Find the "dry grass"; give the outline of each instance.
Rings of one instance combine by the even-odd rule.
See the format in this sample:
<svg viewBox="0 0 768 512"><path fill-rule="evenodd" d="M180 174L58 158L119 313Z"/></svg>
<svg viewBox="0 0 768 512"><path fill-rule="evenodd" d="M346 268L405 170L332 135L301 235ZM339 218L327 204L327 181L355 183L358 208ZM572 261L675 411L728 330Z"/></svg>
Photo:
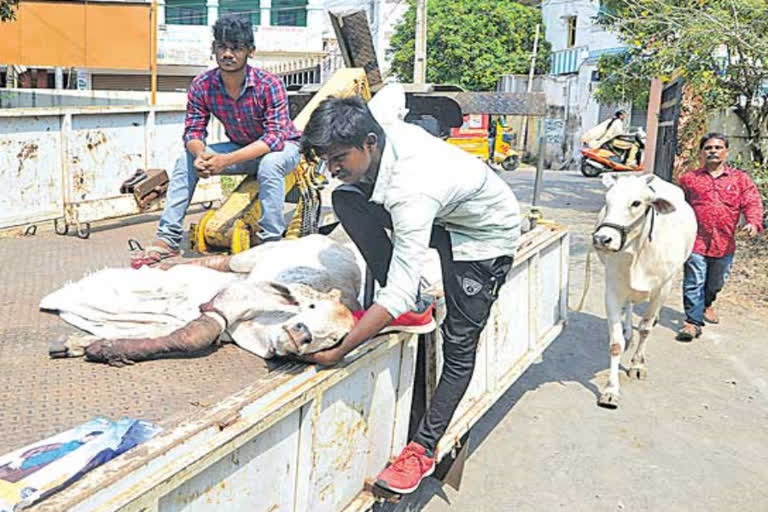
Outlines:
<svg viewBox="0 0 768 512"><path fill-rule="evenodd" d="M768 233L764 233L753 239L741 236L737 240L737 248L733 267L730 279L720 295L723 299L737 306L768 312Z"/></svg>

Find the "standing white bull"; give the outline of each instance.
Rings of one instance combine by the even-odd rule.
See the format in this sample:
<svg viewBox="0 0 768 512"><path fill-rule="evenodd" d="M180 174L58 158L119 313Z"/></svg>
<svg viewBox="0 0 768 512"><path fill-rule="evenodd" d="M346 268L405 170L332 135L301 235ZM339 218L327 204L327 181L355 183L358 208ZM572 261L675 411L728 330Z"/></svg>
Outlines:
<svg viewBox="0 0 768 512"><path fill-rule="evenodd" d="M73 357L85 355L87 359L119 366L172 353L191 353L210 347L224 332L242 348L265 358L290 354L305 354L332 347L350 330L354 322L350 309L359 309L357 296L360 290L361 274L359 264L351 250L319 234L295 240L285 240L259 246L234 256L216 256L194 260L189 264L175 265L165 264L163 268L105 269L52 293L41 301L41 308L59 311L63 319L96 336L77 335L52 342L49 351L52 357Z"/></svg>
<svg viewBox="0 0 768 512"><path fill-rule="evenodd" d="M650 302L638 327L639 341L628 372L630 378L643 379L647 376L645 345L651 329L658 319L659 312L670 291L675 273L679 271L691 253L697 230L695 214L686 201L680 188L652 175L620 177L604 174L603 183L607 188L605 205L599 214L593 236L593 245L605 267L605 305L608 324L611 360L609 381L598 400L599 405L610 408L618 407L620 388L618 372L622 353L632 338L632 303Z"/></svg>

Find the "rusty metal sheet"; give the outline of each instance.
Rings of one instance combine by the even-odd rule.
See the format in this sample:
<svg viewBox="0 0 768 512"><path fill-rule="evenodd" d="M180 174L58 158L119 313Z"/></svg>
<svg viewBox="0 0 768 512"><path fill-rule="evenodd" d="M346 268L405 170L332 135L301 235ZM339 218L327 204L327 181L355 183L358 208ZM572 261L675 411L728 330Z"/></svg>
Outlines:
<svg viewBox="0 0 768 512"><path fill-rule="evenodd" d="M59 135L59 118L55 116L30 117L5 117L0 124L0 186L3 190L0 194L0 227L5 227L26 224L52 217L61 212L63 200L63 188L60 162L61 142Z"/></svg>
<svg viewBox="0 0 768 512"><path fill-rule="evenodd" d="M348 377L323 393L321 398L302 408L302 416L307 419L302 422L301 436L302 442L300 455L296 510L319 512L335 512L341 510L359 494L366 477L375 476L386 464L389 457L398 447L393 447L393 424L397 413L396 404L400 399L398 386L401 363L400 350L389 352ZM398 425L407 430L407 423L403 422Z"/></svg>
<svg viewBox="0 0 768 512"><path fill-rule="evenodd" d="M368 82L371 88L375 89L383 83L374 45L366 13L362 9L340 13L330 13L331 20L346 67L355 68L361 68L365 70Z"/></svg>

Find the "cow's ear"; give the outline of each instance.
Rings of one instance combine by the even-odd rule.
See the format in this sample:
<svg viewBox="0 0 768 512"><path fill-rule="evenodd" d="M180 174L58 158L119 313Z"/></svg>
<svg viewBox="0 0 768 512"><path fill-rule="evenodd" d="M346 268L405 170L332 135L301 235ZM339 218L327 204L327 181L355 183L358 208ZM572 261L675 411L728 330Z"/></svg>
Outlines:
<svg viewBox="0 0 768 512"><path fill-rule="evenodd" d="M655 211L661 214L667 214L676 211L676 207L668 200L663 198L657 197L650 202Z"/></svg>
<svg viewBox="0 0 768 512"><path fill-rule="evenodd" d="M269 285L273 292L276 292L286 304L291 305L297 306L299 304L297 299L293 295L289 288L281 284L274 282L269 282Z"/></svg>
<svg viewBox="0 0 768 512"><path fill-rule="evenodd" d="M341 290L337 289L338 288L334 288L330 290L329 295L330 299L338 301L340 301L342 294Z"/></svg>
<svg viewBox="0 0 768 512"><path fill-rule="evenodd" d="M609 189L617 183L618 179L618 177L612 174L603 174L602 178L602 182L606 189Z"/></svg>

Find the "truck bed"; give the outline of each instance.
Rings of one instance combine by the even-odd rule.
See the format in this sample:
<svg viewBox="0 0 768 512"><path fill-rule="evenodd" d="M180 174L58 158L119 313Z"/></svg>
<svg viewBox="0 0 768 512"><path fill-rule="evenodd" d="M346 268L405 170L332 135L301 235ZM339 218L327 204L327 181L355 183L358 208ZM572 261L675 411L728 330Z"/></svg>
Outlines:
<svg viewBox="0 0 768 512"><path fill-rule="evenodd" d="M148 215L118 223L113 221L101 228L95 226L89 239L82 240L72 236L61 236L40 229L35 236L0 238L0 263L3 269L3 280L0 289L0 401L0 455L75 426L96 416L105 416L115 419L124 416L149 420L166 427L173 427L180 421L261 379L267 387L272 372L284 362L267 362L228 343L200 357L158 360L121 368L87 362L82 359L49 359L48 342L57 336L78 332L54 314L38 310L39 299L67 282L78 279L87 273L109 266L126 266L129 260L127 239L135 238L144 243L153 237L157 215Z"/></svg>

